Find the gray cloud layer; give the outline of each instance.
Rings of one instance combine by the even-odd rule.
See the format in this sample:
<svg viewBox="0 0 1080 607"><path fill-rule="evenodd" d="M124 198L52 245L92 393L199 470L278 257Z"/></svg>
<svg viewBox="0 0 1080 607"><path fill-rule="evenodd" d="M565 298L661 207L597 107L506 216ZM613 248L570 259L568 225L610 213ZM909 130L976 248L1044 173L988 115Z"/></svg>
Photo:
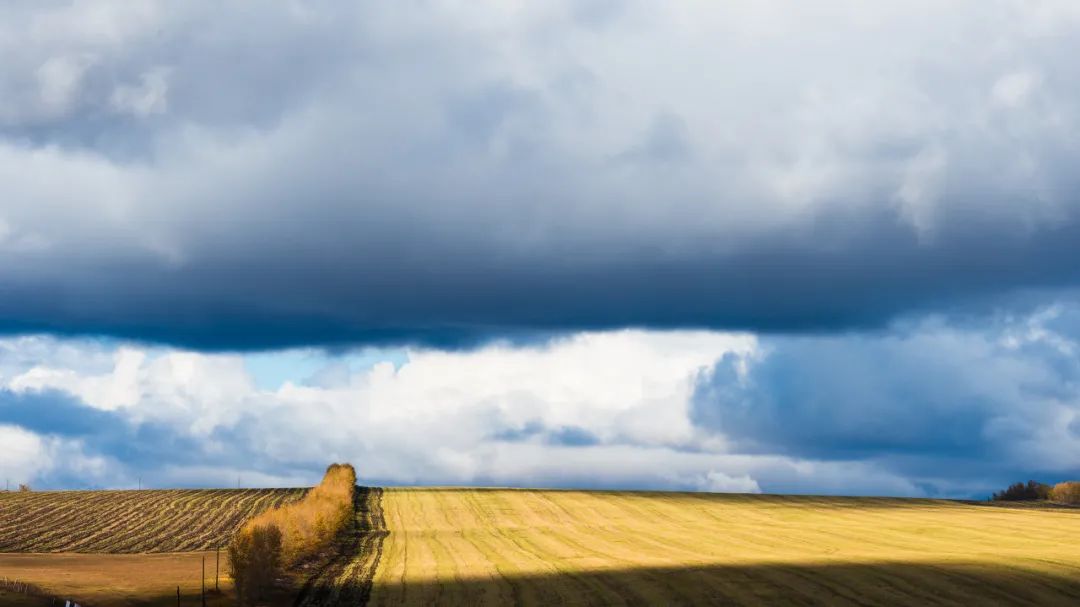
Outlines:
<svg viewBox="0 0 1080 607"><path fill-rule="evenodd" d="M1023 478L1060 480L1080 474L1077 457L1080 453L1080 341L1080 309L1060 306L1046 309L1028 318L998 317L976 328L952 326L932 319L879 334L775 338L766 343L766 354L744 372L743 363L729 354L717 364L695 394L694 418L696 423L731 437L738 452L783 454L788 457L868 462L926 487L952 487L951 491Z"/></svg>
<svg viewBox="0 0 1080 607"><path fill-rule="evenodd" d="M621 326L747 328L756 330L837 329L873 325L909 311L987 301L1028 288L1077 286L1080 233L1078 166L1080 13L1071 3L818 3L814 6L618 3L547 2L540 6L292 2L254 7L183 3L8 3L0 16L0 330L112 334L203 348L245 348L408 339L443 345L493 334Z"/></svg>

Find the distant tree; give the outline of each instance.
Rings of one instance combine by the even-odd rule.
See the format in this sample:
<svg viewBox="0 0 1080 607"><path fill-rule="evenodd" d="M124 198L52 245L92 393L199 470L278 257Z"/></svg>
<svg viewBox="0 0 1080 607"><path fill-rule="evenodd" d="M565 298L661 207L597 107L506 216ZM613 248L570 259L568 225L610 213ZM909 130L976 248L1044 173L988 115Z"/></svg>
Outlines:
<svg viewBox="0 0 1080 607"><path fill-rule="evenodd" d="M30 492L31 488L29 484L20 484L19 487L19 492Z"/></svg>
<svg viewBox="0 0 1080 607"><path fill-rule="evenodd" d="M1059 483L1052 488L1050 495L1052 501L1069 504L1075 504L1080 505L1080 481L1068 481Z"/></svg>
<svg viewBox="0 0 1080 607"><path fill-rule="evenodd" d="M1031 480L1026 483L1020 482L1013 484L1003 491L997 492L993 494L992 499L996 501L1026 501L1049 500L1051 496L1052 487L1048 485Z"/></svg>

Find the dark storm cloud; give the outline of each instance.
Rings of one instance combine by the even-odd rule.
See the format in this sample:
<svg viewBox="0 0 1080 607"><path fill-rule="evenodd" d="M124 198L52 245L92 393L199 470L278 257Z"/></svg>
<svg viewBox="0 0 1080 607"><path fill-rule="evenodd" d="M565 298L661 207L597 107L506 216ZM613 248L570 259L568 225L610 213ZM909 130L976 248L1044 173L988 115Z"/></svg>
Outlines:
<svg viewBox="0 0 1080 607"><path fill-rule="evenodd" d="M934 309L962 312L962 306L1029 287L1072 287L1077 280L1080 234L1073 229L1032 242L1004 242L987 233L983 244L959 236L938 247L922 247L895 225L866 225L857 240L824 251L812 241L826 240L842 219L822 219L813 235L792 236L788 243L758 243L753 250L710 259L663 259L643 251L615 261L584 257L571 262L525 259L496 261L497 251L466 253L458 251L410 251L390 242L372 267L366 267L367 252L290 251L290 244L262 251L259 259L234 262L225 255L175 268L147 267L88 269L76 280L30 278L27 284L9 284L0 308L0 326L6 331L111 334L201 348L259 348L310 343L329 345L362 342L418 341L437 346L454 346L489 337L563 330L639 326L659 328L704 327L772 332L865 328L880 325L896 314ZM398 232L401 243L426 242ZM1012 304L1023 307L1028 300L1016 298Z"/></svg>
<svg viewBox="0 0 1080 607"><path fill-rule="evenodd" d="M88 454L112 457L128 466L141 466L151 470L165 463L189 463L202 460L205 454L199 441L180 435L165 425L152 423L134 423L122 413L96 409L63 392L50 391L44 392L16 393L0 389L0 424L14 425L38 434L80 440Z"/></svg>
<svg viewBox="0 0 1080 607"><path fill-rule="evenodd" d="M12 424L37 433L50 433L68 437L90 436L117 426L118 418L107 412L90 408L67 393L59 392L31 393L15 393L8 390L0 389L0 424Z"/></svg>
<svg viewBox="0 0 1080 607"><path fill-rule="evenodd" d="M1020 478L1063 480L1080 474L1074 458L1076 438L1065 421L1076 419L1080 362L1076 347L1080 315L1073 306L1024 322L1002 317L975 330L928 321L914 326L876 334L768 338L762 341L762 359L747 363L731 355L725 356L699 385L693 404L694 423L729 437L736 451L751 453L780 453L791 457L821 460L873 462L884 470L945 490L951 482L979 482L985 488Z"/></svg>
<svg viewBox="0 0 1080 607"><path fill-rule="evenodd" d="M1029 289L1070 289L1080 281L1080 178L1076 177L1079 79L1072 65L1080 24L1070 14L982 4L937 8L929 17L898 4L837 10L829 4L764 17L748 7L701 5L691 20L632 3L549 4L539 7L303 3L255 8L101 2L71 5L16 4L4 9L0 114L0 333L111 334L208 350L409 341L451 347L496 337L613 327L700 327L777 332L877 327L907 313L1000 305ZM986 17L973 25L968 16L977 7Z"/></svg>

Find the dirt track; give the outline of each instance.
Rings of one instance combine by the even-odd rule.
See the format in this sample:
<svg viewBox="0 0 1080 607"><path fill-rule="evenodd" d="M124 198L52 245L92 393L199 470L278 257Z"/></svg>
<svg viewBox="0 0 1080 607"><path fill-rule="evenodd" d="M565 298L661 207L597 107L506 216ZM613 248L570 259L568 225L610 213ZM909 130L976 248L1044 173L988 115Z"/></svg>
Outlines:
<svg viewBox="0 0 1080 607"><path fill-rule="evenodd" d="M382 554L382 545L387 534L382 508L383 490L378 488L358 488L354 497L355 517L353 526L341 541L336 556L306 583L296 601L297 607L318 607L334 605L366 605L371 595L373 579Z"/></svg>

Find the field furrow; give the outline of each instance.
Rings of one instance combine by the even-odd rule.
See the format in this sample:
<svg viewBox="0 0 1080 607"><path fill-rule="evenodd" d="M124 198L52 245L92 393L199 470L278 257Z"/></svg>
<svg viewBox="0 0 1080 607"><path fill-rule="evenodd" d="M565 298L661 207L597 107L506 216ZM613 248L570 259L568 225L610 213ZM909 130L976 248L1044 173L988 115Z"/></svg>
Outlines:
<svg viewBox="0 0 1080 607"><path fill-rule="evenodd" d="M74 491L64 492L0 493L0 552L23 552L146 553L212 550L225 545L232 533L247 519L265 509L298 499L304 495L306 489L222 489L215 490Z"/></svg>

